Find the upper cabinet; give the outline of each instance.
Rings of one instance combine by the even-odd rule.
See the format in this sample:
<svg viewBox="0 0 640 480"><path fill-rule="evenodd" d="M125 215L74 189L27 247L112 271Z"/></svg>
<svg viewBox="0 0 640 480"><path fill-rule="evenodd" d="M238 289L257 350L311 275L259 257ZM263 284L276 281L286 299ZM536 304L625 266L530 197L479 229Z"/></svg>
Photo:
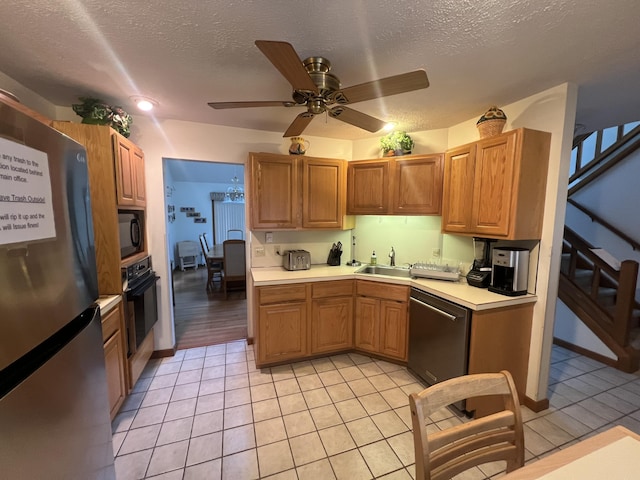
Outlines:
<svg viewBox="0 0 640 480"><path fill-rule="evenodd" d="M414 155L375 160L353 161L348 163L347 188L347 214L369 214L380 215L385 214L408 215L439 215L441 210L443 155L439 154L430 155Z"/></svg>
<svg viewBox="0 0 640 480"><path fill-rule="evenodd" d="M462 234L511 240L540 238L541 233L551 134L522 128L449 150L445 156L442 219L442 229L444 233Z"/></svg>
<svg viewBox="0 0 640 480"><path fill-rule="evenodd" d="M117 204L121 207L132 208L144 208L146 205L146 199L144 169L144 155L141 149L120 134L114 132L112 137L113 141L113 148L116 171L117 195Z"/></svg>
<svg viewBox="0 0 640 480"><path fill-rule="evenodd" d="M342 160L271 154L265 153L250 153L249 169L251 217L251 228L255 230L266 229L292 230L297 229L336 229L349 228L345 213L346 162Z"/></svg>

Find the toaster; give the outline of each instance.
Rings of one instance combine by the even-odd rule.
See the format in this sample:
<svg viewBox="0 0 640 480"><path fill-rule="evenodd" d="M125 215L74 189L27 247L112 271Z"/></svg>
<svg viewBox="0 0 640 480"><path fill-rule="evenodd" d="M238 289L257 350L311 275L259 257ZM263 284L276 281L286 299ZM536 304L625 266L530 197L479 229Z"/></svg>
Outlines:
<svg viewBox="0 0 640 480"><path fill-rule="evenodd" d="M300 270L309 270L311 265L310 262L310 253L305 250L289 250L284 252L284 268L291 271Z"/></svg>

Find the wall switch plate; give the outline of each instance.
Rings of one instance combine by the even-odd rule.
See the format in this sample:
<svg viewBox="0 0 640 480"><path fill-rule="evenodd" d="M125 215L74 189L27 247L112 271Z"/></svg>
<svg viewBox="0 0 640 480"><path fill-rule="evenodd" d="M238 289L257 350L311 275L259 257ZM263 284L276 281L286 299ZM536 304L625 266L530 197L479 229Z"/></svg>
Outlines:
<svg viewBox="0 0 640 480"><path fill-rule="evenodd" d="M254 256L257 257L264 257L265 255L265 248L263 247L255 247L254 250Z"/></svg>
<svg viewBox="0 0 640 480"><path fill-rule="evenodd" d="M432 257L435 258L439 258L441 254L441 252L440 248L433 248L432 251Z"/></svg>
<svg viewBox="0 0 640 480"><path fill-rule="evenodd" d="M271 232L266 232L265 237L265 243L272 243L273 241L273 233Z"/></svg>

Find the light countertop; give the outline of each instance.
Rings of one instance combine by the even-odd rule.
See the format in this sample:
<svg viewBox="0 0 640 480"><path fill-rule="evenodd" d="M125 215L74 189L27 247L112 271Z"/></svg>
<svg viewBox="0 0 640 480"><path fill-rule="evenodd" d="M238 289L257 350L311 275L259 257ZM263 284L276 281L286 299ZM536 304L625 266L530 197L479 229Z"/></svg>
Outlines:
<svg viewBox="0 0 640 480"><path fill-rule="evenodd" d="M101 314L103 316L115 307L120 300L122 299L122 295L103 295L105 296L100 296L96 302L99 305Z"/></svg>
<svg viewBox="0 0 640 480"><path fill-rule="evenodd" d="M534 295L528 294L521 296L511 297L491 292L486 289L469 286L464 278L456 282L419 278L404 278L381 275L359 274L354 272L362 267L343 266L312 265L310 270L288 271L281 267L252 268L251 273L255 286L261 286L320 281L354 279L375 281L409 286L414 287L476 311L492 309L535 302L538 298Z"/></svg>

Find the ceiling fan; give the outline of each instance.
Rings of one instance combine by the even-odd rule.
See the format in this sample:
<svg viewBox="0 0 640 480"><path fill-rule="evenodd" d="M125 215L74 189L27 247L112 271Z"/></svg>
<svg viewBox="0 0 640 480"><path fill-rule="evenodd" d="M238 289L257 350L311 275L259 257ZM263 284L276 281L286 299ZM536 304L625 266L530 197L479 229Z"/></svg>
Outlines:
<svg viewBox="0 0 640 480"><path fill-rule="evenodd" d="M215 109L282 106L287 107L301 106L306 107L306 111L298 115L284 133L284 137L296 136L301 134L315 116L326 112L329 116L371 132L379 131L386 124L381 120L345 106L354 103L425 88L429 86L426 72L422 69L348 87L342 89L338 77L331 73L331 62L323 57L309 57L302 62L291 44L286 42L258 40L254 43L293 87L292 101L251 101L229 102L211 102L207 104Z"/></svg>

